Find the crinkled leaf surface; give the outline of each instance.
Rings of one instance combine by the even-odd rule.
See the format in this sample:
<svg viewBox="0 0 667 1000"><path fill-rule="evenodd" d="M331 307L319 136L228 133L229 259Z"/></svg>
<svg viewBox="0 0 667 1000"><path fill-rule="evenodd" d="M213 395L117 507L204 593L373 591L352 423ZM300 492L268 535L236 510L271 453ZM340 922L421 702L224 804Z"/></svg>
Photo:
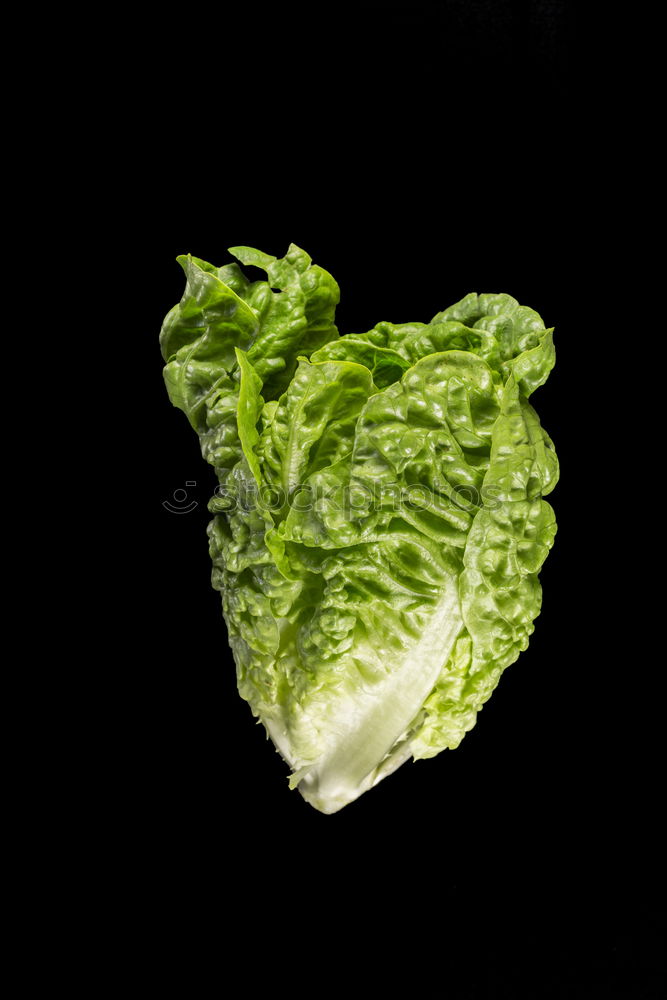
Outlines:
<svg viewBox="0 0 667 1000"><path fill-rule="evenodd" d="M219 480L209 532L214 585L220 592L241 692L293 771L290 781L316 809L331 814L352 801L410 758L426 758L458 745L509 664L526 648L542 600L538 574L557 530L552 508L543 500L559 479L556 452L527 397L547 379L555 359L552 335L537 313L504 294L471 294L425 323L379 323L367 333L339 336L333 320L339 293L334 279L293 244L282 260L245 246L230 251L241 264L262 269L269 280L251 281L235 262L218 268L192 256L179 258L187 276L183 300L167 315L160 335L171 402L185 411Z"/></svg>

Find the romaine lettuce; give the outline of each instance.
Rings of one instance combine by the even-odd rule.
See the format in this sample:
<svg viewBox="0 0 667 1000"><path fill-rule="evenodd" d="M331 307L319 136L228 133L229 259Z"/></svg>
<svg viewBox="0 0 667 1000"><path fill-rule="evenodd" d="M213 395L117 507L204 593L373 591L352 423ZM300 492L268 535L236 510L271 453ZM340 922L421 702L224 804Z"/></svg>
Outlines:
<svg viewBox="0 0 667 1000"><path fill-rule="evenodd" d="M216 470L220 484L209 506L214 515L209 527L214 587L220 590L240 691L293 771L291 782L315 808L331 814L355 799L409 758L426 758L458 745L509 664L526 648L542 598L537 575L557 530L552 509L543 499L558 481L558 458L527 397L547 379L555 359L552 335L538 315L508 295L471 294L426 323L380 323L367 333L339 336L333 317L340 294L335 280L293 244L282 260L243 246L230 251L241 263L265 269L269 280L250 282L235 263L218 268L191 256L179 258L188 279L182 301L167 315L160 334L170 401L185 412L200 438L203 456Z"/></svg>

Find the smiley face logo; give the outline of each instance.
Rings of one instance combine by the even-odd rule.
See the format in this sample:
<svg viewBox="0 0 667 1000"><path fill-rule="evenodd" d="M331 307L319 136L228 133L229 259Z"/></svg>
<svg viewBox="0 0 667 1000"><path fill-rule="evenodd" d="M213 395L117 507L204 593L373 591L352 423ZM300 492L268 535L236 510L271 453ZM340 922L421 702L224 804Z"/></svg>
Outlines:
<svg viewBox="0 0 667 1000"><path fill-rule="evenodd" d="M181 514L188 513L197 508L198 504L194 499L188 502L188 494L186 490L180 488L175 490L172 496L173 502L169 500L162 501L162 506L171 513ZM197 486L196 481L186 481L185 485L188 487Z"/></svg>

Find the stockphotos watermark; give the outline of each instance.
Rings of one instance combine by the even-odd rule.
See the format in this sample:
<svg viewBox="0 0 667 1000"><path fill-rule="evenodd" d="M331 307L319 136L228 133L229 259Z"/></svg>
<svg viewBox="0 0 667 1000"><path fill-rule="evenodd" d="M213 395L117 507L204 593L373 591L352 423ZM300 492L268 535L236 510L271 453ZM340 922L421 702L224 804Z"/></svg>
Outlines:
<svg viewBox="0 0 667 1000"><path fill-rule="evenodd" d="M445 511L473 513L483 506L490 510L498 509L502 501L502 490L494 484L480 486L453 484L443 480L436 482L434 486L389 484L367 484L357 482L347 485L302 484L288 491L281 486L260 485L253 481L234 481L233 486L217 485L209 507L213 512L231 514L238 511L248 513L257 509L274 513L283 513L287 510L336 513L356 519L378 512L420 511ZM171 513L179 514L190 513L201 505L187 489L179 488L172 493L171 499L162 501L162 506ZM197 481L186 481L185 486L191 489L197 486Z"/></svg>
<svg viewBox="0 0 667 1000"><path fill-rule="evenodd" d="M178 488L172 494L171 500L162 500L162 506L171 513L180 514L192 513L199 505L197 501L190 498L186 489ZM184 486L192 488L197 486L197 481L186 481Z"/></svg>

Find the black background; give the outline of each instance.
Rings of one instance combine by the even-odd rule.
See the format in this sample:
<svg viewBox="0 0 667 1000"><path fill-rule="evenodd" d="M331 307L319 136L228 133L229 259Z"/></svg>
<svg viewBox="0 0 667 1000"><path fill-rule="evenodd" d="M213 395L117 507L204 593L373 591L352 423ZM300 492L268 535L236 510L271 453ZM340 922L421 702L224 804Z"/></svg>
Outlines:
<svg viewBox="0 0 667 1000"><path fill-rule="evenodd" d="M380 974L407 972L420 989L438 981L447 997L515 997L526 986L534 997L657 996L657 898L655 765L641 725L642 701L630 674L636 655L621 588L599 578L618 567L609 554L611 514L595 496L600 484L590 461L609 403L589 391L593 370L604 381L591 340L590 287L605 281L598 249L605 238L604 214L598 207L592 151L581 138L581 94L576 75L577 25L562 2L458 2L440 4L358 4L353 11L318 8L224 16L201 11L167 26L169 33L144 67L145 37L128 42L110 72L118 87L105 93L118 142L109 142L110 180L102 198L108 228L132 253L122 305L135 345L129 378L140 405L132 408L133 490L125 519L134 540L126 568L134 628L131 651L119 669L118 688L133 692L119 714L111 782L120 807L113 819L156 967L190 979L197 956L207 968L222 947L228 968L252 977L298 976L303 955L321 966L311 985L370 987ZM533 401L560 454L562 481L551 497L560 529L541 576L545 600L530 647L508 671L459 749L403 768L339 814L323 817L287 788L287 769L238 695L217 593L210 589L206 504L216 482L183 415L170 407L162 381L157 335L162 317L182 295L182 273L173 258L186 251L222 265L228 245L247 244L281 256L293 241L333 274L342 289L337 321L341 333L365 330L381 319L424 321L470 291L508 291L554 326L558 366ZM176 515L163 507L185 483L195 511Z"/></svg>

